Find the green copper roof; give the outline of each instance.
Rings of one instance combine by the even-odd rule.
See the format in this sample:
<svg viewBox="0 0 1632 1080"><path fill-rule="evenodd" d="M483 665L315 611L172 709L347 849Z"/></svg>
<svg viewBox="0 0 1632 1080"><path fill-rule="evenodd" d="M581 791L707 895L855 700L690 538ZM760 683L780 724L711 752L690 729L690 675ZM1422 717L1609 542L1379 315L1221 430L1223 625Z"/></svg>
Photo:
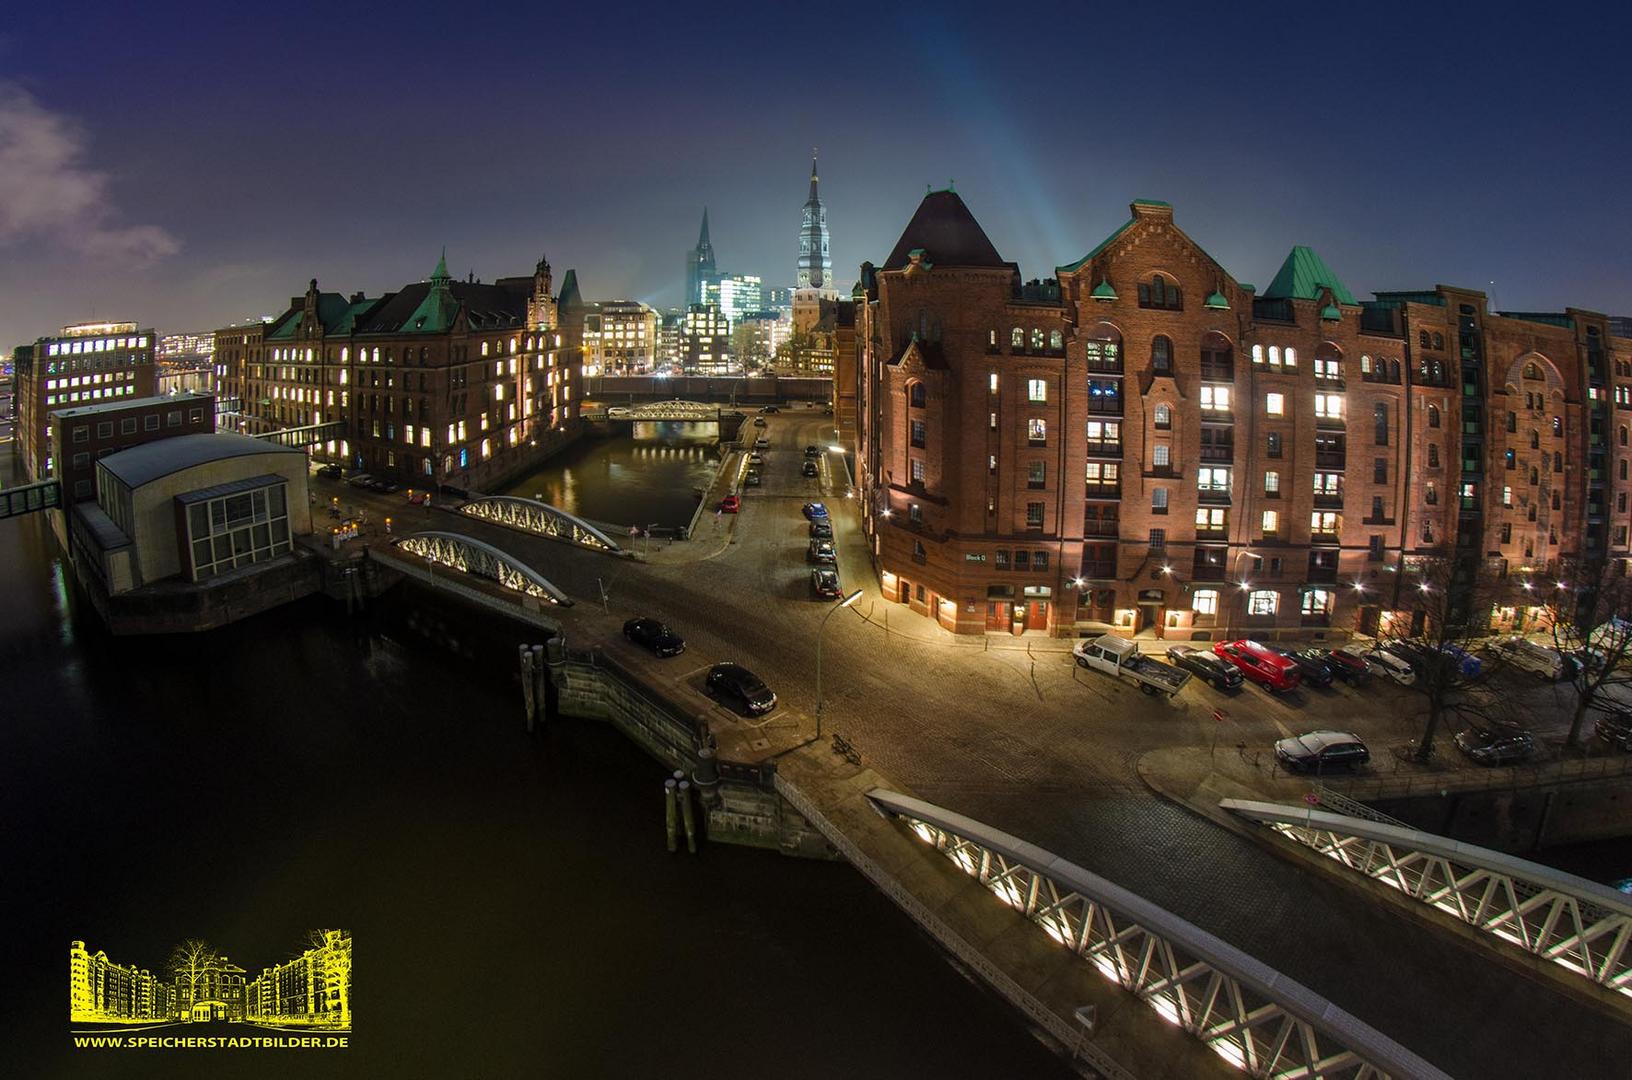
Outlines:
<svg viewBox="0 0 1632 1080"><path fill-rule="evenodd" d="M1334 304L1328 304L1321 309L1320 318L1324 320L1341 320L1342 316L1341 310Z"/></svg>
<svg viewBox="0 0 1632 1080"><path fill-rule="evenodd" d="M445 281L451 279L446 266L445 247L444 247L431 279L434 282L440 279Z"/></svg>
<svg viewBox="0 0 1632 1080"><path fill-rule="evenodd" d="M1271 284L1262 295L1265 299L1288 299L1317 300L1322 289L1329 289L1340 304L1357 304L1355 298L1317 254L1310 247L1299 245L1292 249Z"/></svg>
<svg viewBox="0 0 1632 1080"><path fill-rule="evenodd" d="M1171 207L1170 203L1160 200L1142 198L1138 198L1134 200L1134 205L1141 205L1161 207Z"/></svg>
<svg viewBox="0 0 1632 1080"><path fill-rule="evenodd" d="M1205 299L1204 307L1208 309L1219 310L1229 310L1229 303L1220 290L1216 290Z"/></svg>
<svg viewBox="0 0 1632 1080"><path fill-rule="evenodd" d="M450 277L447 271L444 248L436 268L431 276L429 289L422 301L399 329L404 332L419 333L445 333L450 329L456 317L460 306L450 290Z"/></svg>
<svg viewBox="0 0 1632 1080"><path fill-rule="evenodd" d="M1135 220L1131 219L1117 229L1098 245L1082 258L1073 263L1056 267L1056 275L1077 271L1105 250L1134 224Z"/></svg>
<svg viewBox="0 0 1632 1080"><path fill-rule="evenodd" d="M1116 300L1119 296L1106 278L1101 280L1099 284L1095 286L1090 295L1092 299L1105 300Z"/></svg>

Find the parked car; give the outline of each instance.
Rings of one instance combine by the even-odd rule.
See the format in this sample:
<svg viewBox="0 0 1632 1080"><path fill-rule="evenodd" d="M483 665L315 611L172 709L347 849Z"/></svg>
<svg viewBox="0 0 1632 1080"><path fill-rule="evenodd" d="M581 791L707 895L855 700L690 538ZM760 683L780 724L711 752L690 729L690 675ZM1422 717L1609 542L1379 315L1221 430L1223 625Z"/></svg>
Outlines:
<svg viewBox="0 0 1632 1080"><path fill-rule="evenodd" d="M1212 653L1185 645L1172 645L1166 651L1169 661L1219 690L1240 688L1243 683L1243 675L1239 669Z"/></svg>
<svg viewBox="0 0 1632 1080"><path fill-rule="evenodd" d="M769 447L769 441L767 437L761 436L755 440L754 447L757 449L765 449Z"/></svg>
<svg viewBox="0 0 1632 1080"><path fill-rule="evenodd" d="M1293 660L1269 649L1261 643L1247 639L1239 639L1231 642L1219 642L1213 646L1214 653L1238 668L1245 677L1263 686L1272 692L1285 692L1300 686L1303 677L1299 667Z"/></svg>
<svg viewBox="0 0 1632 1080"><path fill-rule="evenodd" d="M705 684L708 690L716 696L733 700L748 714L757 715L771 711L776 705L777 697L759 678L746 668L733 662L723 662L714 665L707 674Z"/></svg>
<svg viewBox="0 0 1632 1080"><path fill-rule="evenodd" d="M751 452L747 458L749 466L758 466L763 464L763 457L757 450Z"/></svg>
<svg viewBox="0 0 1632 1080"><path fill-rule="evenodd" d="M807 550L807 556L809 560L815 562L832 563L836 562L836 554L833 542L829 539L812 538L809 542Z"/></svg>
<svg viewBox="0 0 1632 1080"><path fill-rule="evenodd" d="M767 427L767 422L762 415L754 418L752 422L753 426L758 427Z"/></svg>
<svg viewBox="0 0 1632 1080"><path fill-rule="evenodd" d="M1132 680L1143 693L1152 696L1159 694L1175 695L1193 676L1188 672L1140 653L1138 642L1107 633L1097 638L1080 640L1072 651L1076 663L1081 667L1100 671L1113 676Z"/></svg>
<svg viewBox="0 0 1632 1080"><path fill-rule="evenodd" d="M1524 761L1533 755L1535 749L1533 736L1527 730L1507 727L1471 727L1457 734L1454 740L1457 746L1464 754L1477 763L1491 766Z"/></svg>
<svg viewBox="0 0 1632 1080"><path fill-rule="evenodd" d="M1363 655L1348 648L1341 647L1336 649L1319 650L1335 676L1353 685L1359 685L1366 681L1371 671L1371 665Z"/></svg>
<svg viewBox="0 0 1632 1080"><path fill-rule="evenodd" d="M775 405L768 405L763 407L760 411L765 414L775 414L780 412L780 408Z"/></svg>
<svg viewBox="0 0 1632 1080"><path fill-rule="evenodd" d="M1594 733L1600 740L1623 751L1632 751L1632 712L1620 710L1611 710L1596 718Z"/></svg>
<svg viewBox="0 0 1632 1080"><path fill-rule="evenodd" d="M1394 639L1384 642L1381 647L1397 656L1407 663L1420 675L1430 663L1434 662L1434 653L1426 644L1407 639Z"/></svg>
<svg viewBox="0 0 1632 1080"><path fill-rule="evenodd" d="M685 650L685 643L682 637L675 633L665 624L655 619L642 617L627 620L622 629L626 639L649 650L659 657L677 656Z"/></svg>
<svg viewBox="0 0 1632 1080"><path fill-rule="evenodd" d="M815 462L808 460L803 463L801 472L803 477L814 477L818 476L818 469Z"/></svg>
<svg viewBox="0 0 1632 1080"><path fill-rule="evenodd" d="M1301 680L1304 684L1328 689L1332 685L1334 676L1332 670L1319 650L1309 649L1299 651L1284 646L1270 645L1265 647L1291 660L1296 664L1301 674Z"/></svg>
<svg viewBox="0 0 1632 1080"><path fill-rule="evenodd" d="M810 575L812 591L820 598L827 599L837 599L843 595L839 577L836 570L828 568L818 568L811 571Z"/></svg>
<svg viewBox="0 0 1632 1080"><path fill-rule="evenodd" d="M1352 767L1369 762L1369 750L1356 734L1327 730L1320 730L1277 741L1274 746L1276 756L1282 765L1293 771L1322 771L1336 767Z"/></svg>
<svg viewBox="0 0 1632 1080"><path fill-rule="evenodd" d="M734 494L723 497L719 505L719 510L726 513L738 513L741 505L741 498L737 495Z"/></svg>
<svg viewBox="0 0 1632 1080"><path fill-rule="evenodd" d="M1476 678L1483 671L1483 659L1453 642L1440 643L1439 650L1455 664L1455 669L1460 676L1466 679Z"/></svg>
<svg viewBox="0 0 1632 1080"><path fill-rule="evenodd" d="M328 478L339 478L342 474L342 467L336 463L326 463L317 468L316 473L317 476Z"/></svg>
<svg viewBox="0 0 1632 1080"><path fill-rule="evenodd" d="M819 447L815 445L806 445L803 455L807 458L816 458L821 455L821 451Z"/></svg>
<svg viewBox="0 0 1632 1080"><path fill-rule="evenodd" d="M833 535L831 524L827 519L821 518L810 521L808 535L812 538L832 539Z"/></svg>
<svg viewBox="0 0 1632 1080"><path fill-rule="evenodd" d="M1379 670L1401 685L1412 685L1416 680L1416 670L1412 663L1398 653L1383 647L1379 647L1366 654L1366 659Z"/></svg>
<svg viewBox="0 0 1632 1080"><path fill-rule="evenodd" d="M357 488L366 488L374 478L371 474L363 473L356 473L345 481L347 485Z"/></svg>
<svg viewBox="0 0 1632 1080"><path fill-rule="evenodd" d="M829 513L823 502L812 502L803 505L802 512L807 520L828 519Z"/></svg>
<svg viewBox="0 0 1632 1080"><path fill-rule="evenodd" d="M1555 681L1574 676L1578 662L1575 658L1564 654L1559 650L1521 637L1512 637L1495 642L1491 648L1508 663L1517 669L1530 672L1542 679Z"/></svg>
<svg viewBox="0 0 1632 1080"><path fill-rule="evenodd" d="M746 473L744 479L745 486L761 486L761 472L756 468L750 468Z"/></svg>

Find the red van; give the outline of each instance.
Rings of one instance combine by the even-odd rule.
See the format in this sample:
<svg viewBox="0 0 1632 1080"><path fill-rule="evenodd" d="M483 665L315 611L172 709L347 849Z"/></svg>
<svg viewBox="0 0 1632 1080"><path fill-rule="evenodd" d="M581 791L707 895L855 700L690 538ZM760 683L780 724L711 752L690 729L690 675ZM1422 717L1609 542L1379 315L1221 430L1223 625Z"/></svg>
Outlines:
<svg viewBox="0 0 1632 1080"><path fill-rule="evenodd" d="M1246 678L1260 684L1272 692L1284 692L1297 688L1301 682L1301 673L1295 661L1289 657L1273 651L1256 641L1241 639L1236 641L1215 643L1213 650L1216 655L1237 667Z"/></svg>

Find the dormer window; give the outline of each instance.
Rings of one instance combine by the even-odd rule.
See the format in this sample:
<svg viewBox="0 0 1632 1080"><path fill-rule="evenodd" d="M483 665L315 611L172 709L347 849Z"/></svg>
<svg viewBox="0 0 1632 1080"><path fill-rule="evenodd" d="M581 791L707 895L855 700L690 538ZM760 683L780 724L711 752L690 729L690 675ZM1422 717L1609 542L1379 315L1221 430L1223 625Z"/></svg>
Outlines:
<svg viewBox="0 0 1632 1080"><path fill-rule="evenodd" d="M1162 275L1153 275L1150 281L1138 284L1138 301L1141 308L1177 311L1182 310L1182 297L1180 288L1176 284L1168 282Z"/></svg>

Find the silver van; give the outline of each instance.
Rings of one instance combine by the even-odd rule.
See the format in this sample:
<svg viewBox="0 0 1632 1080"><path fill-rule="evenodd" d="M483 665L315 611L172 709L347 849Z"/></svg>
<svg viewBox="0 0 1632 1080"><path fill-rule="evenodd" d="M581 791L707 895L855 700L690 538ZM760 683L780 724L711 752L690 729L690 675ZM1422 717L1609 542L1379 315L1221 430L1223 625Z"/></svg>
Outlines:
<svg viewBox="0 0 1632 1080"><path fill-rule="evenodd" d="M1515 668L1535 674L1539 678L1555 681L1571 677L1576 673L1577 660L1564 654L1560 650L1520 637L1514 637L1497 641L1493 647L1497 654Z"/></svg>

